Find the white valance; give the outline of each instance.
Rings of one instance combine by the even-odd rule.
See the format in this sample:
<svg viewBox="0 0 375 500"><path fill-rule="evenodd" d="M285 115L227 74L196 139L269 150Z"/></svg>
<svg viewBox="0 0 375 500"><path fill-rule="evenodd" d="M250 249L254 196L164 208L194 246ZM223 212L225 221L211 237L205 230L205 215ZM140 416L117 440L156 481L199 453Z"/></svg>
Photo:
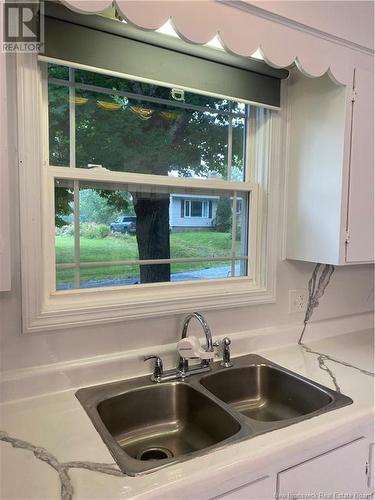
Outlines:
<svg viewBox="0 0 375 500"><path fill-rule="evenodd" d="M353 71L359 56L368 56L339 43L334 43L322 34L318 36L271 19L247 11L245 2L235 2L236 8L214 0L186 1L182 0L162 1L153 0L147 1L116 0L115 3L120 13L127 21L144 30L157 30L170 19L177 33L184 39L195 44L205 44L217 35L226 49L234 54L248 57L260 48L265 60L269 65L280 68L286 68L295 63L306 76L317 77L327 73L337 82L343 84L351 84ZM63 0L64 4L71 9L81 13L99 13L112 5L111 0Z"/></svg>

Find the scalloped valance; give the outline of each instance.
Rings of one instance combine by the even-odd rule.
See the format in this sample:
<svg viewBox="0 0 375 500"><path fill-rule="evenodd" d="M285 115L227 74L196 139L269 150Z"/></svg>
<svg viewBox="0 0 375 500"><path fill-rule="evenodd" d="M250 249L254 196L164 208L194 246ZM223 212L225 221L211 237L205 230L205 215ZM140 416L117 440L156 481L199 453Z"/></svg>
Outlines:
<svg viewBox="0 0 375 500"><path fill-rule="evenodd" d="M172 36L138 29L128 22L124 23L116 19L119 14L112 7L101 15L86 15L72 11L65 7L54 3L46 4L45 16L44 51L38 58L44 61L101 71L105 71L146 82L157 82L161 85L186 91L193 89L197 92L268 107L276 109L280 107L280 80L288 77L288 70L272 68L263 61L240 57L222 50L195 44L188 44L171 31Z"/></svg>
<svg viewBox="0 0 375 500"><path fill-rule="evenodd" d="M188 1L180 0L164 1L116 0L115 4L122 17L139 28L150 31L158 29L170 19L177 33L186 41L196 44L204 44L218 36L226 50L237 55L248 57L260 48L266 62L275 68L289 68L294 62L306 76L316 77L328 73L335 82L343 84L351 84L355 61L358 54L355 50L333 42L322 36L316 36L264 17L226 5L225 3L212 0ZM61 0L71 10L82 13L99 13L112 6L112 0Z"/></svg>

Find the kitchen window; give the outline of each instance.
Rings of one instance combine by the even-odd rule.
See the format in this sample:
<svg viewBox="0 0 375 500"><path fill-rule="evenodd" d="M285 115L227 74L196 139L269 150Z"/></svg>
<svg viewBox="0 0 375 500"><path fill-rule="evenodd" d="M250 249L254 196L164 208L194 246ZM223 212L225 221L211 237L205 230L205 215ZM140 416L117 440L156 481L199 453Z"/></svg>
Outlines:
<svg viewBox="0 0 375 500"><path fill-rule="evenodd" d="M182 312L196 308L205 309L273 301L275 248L267 243L274 223L269 208L270 190L276 176L271 174L272 149L279 122L276 106L255 104L205 90L169 85L143 78L71 61L75 53L61 55L62 62L50 56L19 55L17 65L19 113L20 165L27 163L29 168L20 168L22 241L28 250L22 255L23 277L24 331L34 331ZM52 27L58 44L61 39L57 26ZM65 50L70 46L65 44L58 49Z"/></svg>

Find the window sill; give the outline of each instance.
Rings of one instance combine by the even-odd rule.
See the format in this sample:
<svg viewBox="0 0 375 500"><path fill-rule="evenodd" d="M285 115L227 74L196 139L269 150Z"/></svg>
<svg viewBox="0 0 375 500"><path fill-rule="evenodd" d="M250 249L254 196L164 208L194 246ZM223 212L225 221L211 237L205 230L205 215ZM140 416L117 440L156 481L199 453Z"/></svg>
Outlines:
<svg viewBox="0 0 375 500"><path fill-rule="evenodd" d="M119 288L62 291L51 294L47 300L42 303L40 312L35 314L25 314L23 329L24 333L45 331L123 321L128 320L171 315L189 312L196 309L205 311L214 309L231 308L254 304L270 303L275 301L275 292L264 288L258 287L248 278L233 278L228 284L228 279L185 283L168 283L168 286L158 284L130 286L125 289Z"/></svg>

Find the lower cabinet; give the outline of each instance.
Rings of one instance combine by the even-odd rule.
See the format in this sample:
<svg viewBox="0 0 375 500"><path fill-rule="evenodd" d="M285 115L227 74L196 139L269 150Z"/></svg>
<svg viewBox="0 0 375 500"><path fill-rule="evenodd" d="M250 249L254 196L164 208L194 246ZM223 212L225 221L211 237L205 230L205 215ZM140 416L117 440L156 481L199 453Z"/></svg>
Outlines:
<svg viewBox="0 0 375 500"><path fill-rule="evenodd" d="M370 468L369 461L369 441L365 438L361 438L351 442L301 463L278 473L277 478L277 498L281 499L320 498L357 498L368 493Z"/></svg>
<svg viewBox="0 0 375 500"><path fill-rule="evenodd" d="M275 483L274 478L269 476L265 476L253 482L247 484L218 496L217 496L210 500L218 500L222 499L229 500L269 500L275 498Z"/></svg>
<svg viewBox="0 0 375 500"><path fill-rule="evenodd" d="M375 444L365 437L359 438L297 464L275 473L270 473L252 482L210 498L210 500L263 500L324 499L373 498L371 494L374 488L375 460L374 452Z"/></svg>

